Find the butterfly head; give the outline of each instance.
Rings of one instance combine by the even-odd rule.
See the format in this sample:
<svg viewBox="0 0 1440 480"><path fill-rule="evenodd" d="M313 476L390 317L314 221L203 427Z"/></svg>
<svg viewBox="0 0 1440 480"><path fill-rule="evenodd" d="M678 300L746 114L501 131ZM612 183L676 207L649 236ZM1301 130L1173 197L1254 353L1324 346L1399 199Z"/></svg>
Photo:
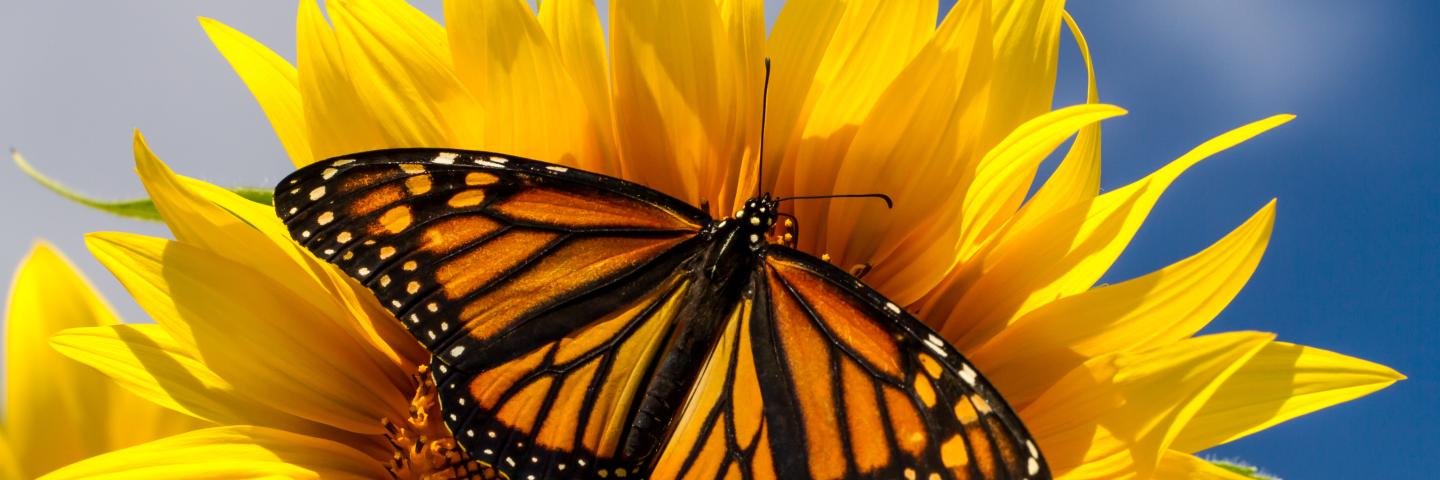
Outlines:
<svg viewBox="0 0 1440 480"><path fill-rule="evenodd" d="M740 210L736 212L733 218L744 237L749 239L752 247L761 245L766 241L766 237L778 217L778 200L773 198L768 193L764 195L747 200Z"/></svg>

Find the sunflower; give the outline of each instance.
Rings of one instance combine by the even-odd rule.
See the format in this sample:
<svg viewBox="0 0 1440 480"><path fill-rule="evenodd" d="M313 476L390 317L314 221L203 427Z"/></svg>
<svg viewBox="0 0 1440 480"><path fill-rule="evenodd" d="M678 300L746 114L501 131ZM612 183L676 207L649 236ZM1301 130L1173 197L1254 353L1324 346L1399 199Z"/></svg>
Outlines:
<svg viewBox="0 0 1440 480"><path fill-rule="evenodd" d="M1221 134L1143 179L1100 194L1100 122L1125 111L1099 102L1091 68L1088 103L1051 111L1060 33L1069 27L1089 62L1082 34L1059 1L979 0L960 3L937 24L936 1L792 0L767 37L760 0L615 0L605 30L591 1L544 0L536 13L523 0L445 1L445 27L399 0L341 0L320 6L307 0L300 5L298 67L219 21L201 19L207 33L255 96L295 166L358 151L396 147L441 147L500 151L624 177L717 212L727 212L758 189L781 195L883 192L895 197L894 210L855 200L795 203L800 248L842 265L926 321L975 362L1020 414L1059 477L1238 477L1194 454L1304 414L1368 394L1404 377L1384 366L1247 331L1195 336L1238 292L1259 263L1274 222L1273 202L1205 250L1148 275L1104 286L1094 285L1121 254L1165 188L1196 163L1290 120L1289 115L1267 118ZM258 474L440 478L471 467L444 432L423 367L428 356L362 287L293 243L268 207L170 172L136 136L138 172L176 240L112 233L90 235L90 248L158 322L127 332L101 327L63 332L53 341L64 353L100 369L152 401L217 425L87 460L57 472L56 479L119 472L158 476ZM1058 168L1029 196L1040 163L1074 136ZM774 62L760 146L766 57Z"/></svg>
<svg viewBox="0 0 1440 480"><path fill-rule="evenodd" d="M124 331L132 326L122 325L113 311L69 261L49 244L39 241L21 262L11 287L5 321L6 404L0 426L0 479L29 479L88 457L180 433L194 428L198 422L132 394L94 370L62 356L48 346L48 337L62 330L85 327L104 327Z"/></svg>

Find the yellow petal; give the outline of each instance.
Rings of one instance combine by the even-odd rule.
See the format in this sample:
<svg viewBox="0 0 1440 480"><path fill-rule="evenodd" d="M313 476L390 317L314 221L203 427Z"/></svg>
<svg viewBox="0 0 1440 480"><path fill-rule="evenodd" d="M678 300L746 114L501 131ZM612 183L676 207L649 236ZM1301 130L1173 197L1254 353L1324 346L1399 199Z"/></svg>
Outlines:
<svg viewBox="0 0 1440 480"><path fill-rule="evenodd" d="M208 367L243 392L265 392L251 398L280 411L357 433L380 433L380 417L403 418L408 412L405 400L413 391L413 385L398 385L393 378L397 366L378 361L367 346L292 291L278 285L248 265L234 262L186 244L136 235L108 233L86 236L91 251L130 291L143 308L153 316L178 321L188 328L189 339L177 335L177 340L189 342Z"/></svg>
<svg viewBox="0 0 1440 480"><path fill-rule="evenodd" d="M608 163L603 169L594 171L618 176L620 172L615 150L610 93L610 77L607 59L605 34L593 0L552 0L539 3L539 20L549 39L552 47L564 63L571 79L585 102L600 140L602 151Z"/></svg>
<svg viewBox="0 0 1440 480"><path fill-rule="evenodd" d="M255 40L217 21L207 18L200 18L200 22L210 39L247 86L265 113L285 149L296 166L303 166L315 160L311 152L297 73L294 67L286 60Z"/></svg>
<svg viewBox="0 0 1440 480"><path fill-rule="evenodd" d="M574 166L601 173L612 173L609 155L602 147L595 119L556 49L552 45L534 14L523 0L445 1L445 15L456 74L469 91L476 92L485 109L482 124L471 126L484 132L485 149Z"/></svg>
<svg viewBox="0 0 1440 480"><path fill-rule="evenodd" d="M773 74L767 125L766 188L782 195L813 195L830 193L840 160L854 135L854 127L864 120L878 99L933 35L938 5L934 0L896 2L877 0L840 1L834 0L799 0L787 2L775 22L771 43ZM793 206L805 218L823 219L823 205L811 202ZM810 232L821 225L816 221L810 221Z"/></svg>
<svg viewBox="0 0 1440 480"><path fill-rule="evenodd" d="M1293 116L1279 115L1246 125L1208 141L1143 179L1094 199L1055 213L1026 233L1008 230L992 238L991 250L980 253L961 268L951 272L942 287L933 294L927 308L930 321L938 323L943 335L963 351L982 343L1023 314L1051 301L1089 289L1124 250L1162 193L1183 172L1198 162L1290 120Z"/></svg>
<svg viewBox="0 0 1440 480"><path fill-rule="evenodd" d="M735 191L742 163L750 161L758 141L758 111L761 99L760 80L746 81L739 72L757 71L764 58L746 58L734 49L729 30L714 0L619 0L611 3L611 39L614 110L617 124L617 140L624 176L696 205L710 203Z"/></svg>
<svg viewBox="0 0 1440 480"><path fill-rule="evenodd" d="M1241 475L1189 454L1174 450L1166 451L1155 473L1155 478L1183 480L1253 480L1253 477Z"/></svg>
<svg viewBox="0 0 1440 480"><path fill-rule="evenodd" d="M1100 355L1165 344L1191 336L1211 321L1241 289L1254 271L1264 253L1274 222L1274 204L1273 200L1235 230L1202 252L1142 277L1094 289L1050 303L1027 314L984 345L974 350L970 357L1014 404L1026 404L1046 387L1081 363Z"/></svg>
<svg viewBox="0 0 1440 480"><path fill-rule="evenodd" d="M247 426L230 426L200 430L158 440L76 463L42 477L47 480L91 478L120 479L263 478L336 478L359 479L388 478L388 473L378 461L346 445L332 441L268 428Z"/></svg>
<svg viewBox="0 0 1440 480"><path fill-rule="evenodd" d="M450 63L450 53L443 28L414 8L398 0L341 0L327 3L327 9L335 26L335 37L348 74L358 96L377 123L388 147L431 147L482 148L482 119L480 106L455 76Z"/></svg>
<svg viewBox="0 0 1440 480"><path fill-rule="evenodd" d="M236 423L244 418L231 407L242 400L235 397L235 388L211 370L199 359L192 356L160 325L117 325L113 326L68 329L51 337L50 343L59 353L98 370L129 391L161 406L201 419L217 423Z"/></svg>
<svg viewBox="0 0 1440 480"><path fill-rule="evenodd" d="M1064 10L1065 0L992 0L994 39L993 87L990 92L991 99L981 143L990 144L1005 136L1016 126L1049 110L1052 102L1058 57L1061 20Z"/></svg>
<svg viewBox="0 0 1440 480"><path fill-rule="evenodd" d="M1296 417L1370 394L1406 377L1386 366L1316 348L1280 342L1275 342L1267 346L1226 381L1178 436L1173 447L1182 451L1196 451L1232 441Z"/></svg>
<svg viewBox="0 0 1440 480"><path fill-rule="evenodd" d="M1035 223L1042 221L1052 213L1094 198L1099 192L1101 159L1101 125L1097 123L1081 129L1062 162L1015 216L1013 224L1007 227L1018 231L1027 231L1035 227ZM1067 13L1063 17L1073 36L1086 67L1088 80L1087 93L1087 104L1099 104L1095 70L1086 39L1078 26ZM962 249L961 258L968 258L974 252Z"/></svg>
<svg viewBox="0 0 1440 480"><path fill-rule="evenodd" d="M1254 332L1237 332L1193 338L1149 350L1111 355L1094 359L1062 379L1036 401L1021 410L1021 416L1045 453L1052 470L1069 478L1113 478L1130 473L1147 479L1176 438L1223 382L1273 339L1274 335Z"/></svg>
<svg viewBox="0 0 1440 480"><path fill-rule="evenodd" d="M973 2L951 13L939 31L876 102L844 156L831 190L838 193L884 192L895 198L895 207L889 210L884 203L844 199L831 201L822 231L810 231L823 236L820 251L829 253L842 265L867 263L875 267L865 280L898 303L907 305L932 288L950 267L960 226L952 220L965 198L955 185L965 185L982 153L969 132L983 122L989 63L989 15L986 2ZM803 217L798 220L803 228L807 219Z"/></svg>
<svg viewBox="0 0 1440 480"><path fill-rule="evenodd" d="M337 39L314 0L302 0L299 7L297 31L299 79L304 111L304 123L309 133L311 151L314 161L345 154L397 146L389 143L383 134L378 118L367 108L353 84Z"/></svg>
<svg viewBox="0 0 1440 480"><path fill-rule="evenodd" d="M842 1L830 0L799 0L786 3L777 19L772 36L773 75L767 124L765 189L782 196L831 194L834 189L836 176L858 128L901 73L933 36L938 3L931 0L897 2L874 0ZM800 222L799 247L805 251L824 253L828 200L797 202L789 206Z"/></svg>
<svg viewBox="0 0 1440 480"><path fill-rule="evenodd" d="M26 478L21 471L21 465L16 457L5 432L0 429L0 479L7 480L23 480Z"/></svg>
<svg viewBox="0 0 1440 480"><path fill-rule="evenodd" d="M69 360L48 348L48 338L62 329L117 324L118 320L112 310L74 266L50 245L38 241L18 268L11 286L5 320L5 356L6 380L5 432L26 476L34 476L81 458L106 451L110 448L106 435L93 435L97 425L105 424L113 391L107 378L87 367Z"/></svg>
<svg viewBox="0 0 1440 480"><path fill-rule="evenodd" d="M254 266L275 284L286 285L314 308L328 312L327 318L349 331L351 336L367 340L380 363L398 363L402 360L423 361L424 355L398 323L376 303L371 294L332 266L318 260L291 240L289 233L270 207L252 202L218 187L176 175L149 151L137 132L135 143L137 170L151 197L177 239L206 249L233 261ZM185 345L193 344L184 332L186 328L163 318L156 320L172 329ZM397 383L408 382L409 373L396 370L393 378Z"/></svg>
<svg viewBox="0 0 1440 480"><path fill-rule="evenodd" d="M992 235L1013 215L1028 191L1033 173L1044 159L1063 142L1083 129L1095 127L1102 120L1123 115L1125 110L1109 105L1088 104L1060 109L1040 116L1021 125L991 149L979 163L965 196L960 222L963 233L958 246L960 258L966 258L986 239Z"/></svg>

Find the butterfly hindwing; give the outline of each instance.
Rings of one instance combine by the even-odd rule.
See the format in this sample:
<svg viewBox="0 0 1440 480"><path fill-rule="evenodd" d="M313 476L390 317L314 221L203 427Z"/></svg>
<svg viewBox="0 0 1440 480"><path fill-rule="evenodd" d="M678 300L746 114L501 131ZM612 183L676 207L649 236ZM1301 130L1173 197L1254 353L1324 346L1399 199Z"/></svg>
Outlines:
<svg viewBox="0 0 1440 480"><path fill-rule="evenodd" d="M750 296L734 314L680 418L678 426L658 464L655 478L974 479L1050 478L1037 447L1007 405L969 363L915 319L834 266L794 251L771 245L765 263L752 280Z"/></svg>

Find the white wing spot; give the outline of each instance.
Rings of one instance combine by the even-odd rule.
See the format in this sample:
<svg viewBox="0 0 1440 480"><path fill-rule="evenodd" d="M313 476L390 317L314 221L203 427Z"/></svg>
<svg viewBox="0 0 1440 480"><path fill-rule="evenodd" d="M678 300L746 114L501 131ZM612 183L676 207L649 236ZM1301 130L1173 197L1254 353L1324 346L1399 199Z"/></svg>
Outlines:
<svg viewBox="0 0 1440 480"><path fill-rule="evenodd" d="M432 302L427 305L427 309L431 312L433 313L438 312L438 304L434 302Z"/></svg>
<svg viewBox="0 0 1440 480"><path fill-rule="evenodd" d="M900 314L901 312L900 308L892 302L886 302L885 308L890 311L894 314Z"/></svg>
<svg viewBox="0 0 1440 480"><path fill-rule="evenodd" d="M967 384L973 387L977 378L977 373L967 364L962 364L959 374Z"/></svg>
<svg viewBox="0 0 1440 480"><path fill-rule="evenodd" d="M303 231L301 235L302 235L303 238L310 238L312 234L311 233L310 231L306 230L307 231Z"/></svg>
<svg viewBox="0 0 1440 480"><path fill-rule="evenodd" d="M507 158L499 156L492 156L488 158L493 162L499 164L505 164L509 161Z"/></svg>
<svg viewBox="0 0 1440 480"><path fill-rule="evenodd" d="M503 164L497 162L479 159L475 159L476 164L493 168L504 168Z"/></svg>
<svg viewBox="0 0 1440 480"><path fill-rule="evenodd" d="M365 276L369 274L370 272L369 268L362 267L357 270L357 271L361 276Z"/></svg>
<svg viewBox="0 0 1440 480"><path fill-rule="evenodd" d="M334 249L325 249L323 253L328 256L329 255L333 255L335 251Z"/></svg>
<svg viewBox="0 0 1440 480"><path fill-rule="evenodd" d="M353 238L350 232L342 232L336 237L336 241L343 244L349 241Z"/></svg>
<svg viewBox="0 0 1440 480"><path fill-rule="evenodd" d="M331 179L339 171L334 168L327 168L322 171L322 179L327 180Z"/></svg>
<svg viewBox="0 0 1440 480"><path fill-rule="evenodd" d="M453 348L449 352L452 357L459 357L464 352L465 348L464 346L457 346Z"/></svg>
<svg viewBox="0 0 1440 480"><path fill-rule="evenodd" d="M473 429L471 430L467 430L466 433L467 437L474 437L475 435Z"/></svg>
<svg viewBox="0 0 1440 480"><path fill-rule="evenodd" d="M444 152L437 155L433 160L434 163L443 164L453 164L455 160L458 155L456 153L448 152Z"/></svg>
<svg viewBox="0 0 1440 480"><path fill-rule="evenodd" d="M505 461L509 466L514 467L516 464L511 457L507 457L506 456Z"/></svg>
<svg viewBox="0 0 1440 480"><path fill-rule="evenodd" d="M939 346L943 345L943 340L938 337L932 333L933 334L929 334L926 340L928 342Z"/></svg>
<svg viewBox="0 0 1440 480"><path fill-rule="evenodd" d="M339 167L354 163L354 159L342 159L334 162L331 166Z"/></svg>
<svg viewBox="0 0 1440 480"><path fill-rule="evenodd" d="M750 242L753 243L759 243L760 239L758 235L759 234L751 234L749 238Z"/></svg>
<svg viewBox="0 0 1440 480"><path fill-rule="evenodd" d="M1032 457L1027 462L1027 470L1030 475L1034 475L1038 473L1040 469L1040 465L1036 459Z"/></svg>
<svg viewBox="0 0 1440 480"><path fill-rule="evenodd" d="M448 331L448 322L442 322L440 326L442 331Z"/></svg>
<svg viewBox="0 0 1440 480"><path fill-rule="evenodd" d="M432 330L428 330L427 333L428 338L433 341L437 339L437 337L436 333Z"/></svg>
<svg viewBox="0 0 1440 480"><path fill-rule="evenodd" d="M318 217L317 221L319 225L325 225L330 223L334 220L334 216L333 212L328 211L323 213Z"/></svg>
<svg viewBox="0 0 1440 480"><path fill-rule="evenodd" d="M417 314L412 314L410 317L411 322L416 324L420 323L420 319L419 319Z"/></svg>
<svg viewBox="0 0 1440 480"><path fill-rule="evenodd" d="M309 199L312 201L318 200L324 196L326 192L326 186L321 186L312 190L309 194Z"/></svg>
<svg viewBox="0 0 1440 480"><path fill-rule="evenodd" d="M549 170L561 173L567 172L569 169L565 167L559 166L547 166L546 169Z"/></svg>
<svg viewBox="0 0 1440 480"><path fill-rule="evenodd" d="M291 207L289 210L289 214L292 215L296 215L294 214L298 213L298 207Z"/></svg>
<svg viewBox="0 0 1440 480"><path fill-rule="evenodd" d="M926 342L926 346L928 347L938 355L943 358L948 357L948 355L943 348L934 344Z"/></svg>
<svg viewBox="0 0 1440 480"><path fill-rule="evenodd" d="M1038 457L1039 453L1038 449L1033 440L1027 440L1027 448L1029 451L1031 457Z"/></svg>

